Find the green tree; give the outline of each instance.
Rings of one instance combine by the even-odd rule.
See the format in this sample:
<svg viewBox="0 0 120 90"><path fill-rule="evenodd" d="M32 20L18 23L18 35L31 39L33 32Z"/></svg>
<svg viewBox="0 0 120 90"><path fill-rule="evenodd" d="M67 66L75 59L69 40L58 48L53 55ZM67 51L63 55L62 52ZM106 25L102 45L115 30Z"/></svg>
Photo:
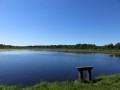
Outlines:
<svg viewBox="0 0 120 90"><path fill-rule="evenodd" d="M120 49L120 43L116 43L118 44L115 44L115 48L118 49Z"/></svg>
<svg viewBox="0 0 120 90"><path fill-rule="evenodd" d="M114 45L112 43L104 46L106 47L104 48L110 49L114 49Z"/></svg>

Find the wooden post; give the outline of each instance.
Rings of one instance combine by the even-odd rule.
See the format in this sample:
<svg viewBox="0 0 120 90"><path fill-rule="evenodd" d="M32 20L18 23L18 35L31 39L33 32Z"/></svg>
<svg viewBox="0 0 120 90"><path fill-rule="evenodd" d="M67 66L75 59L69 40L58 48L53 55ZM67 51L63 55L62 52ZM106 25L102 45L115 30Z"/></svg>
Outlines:
<svg viewBox="0 0 120 90"><path fill-rule="evenodd" d="M83 79L83 70L80 70L79 73L79 81L82 81Z"/></svg>
<svg viewBox="0 0 120 90"><path fill-rule="evenodd" d="M87 71L87 80L90 81L91 79L91 71L93 68L93 66L86 66L84 67L77 67L77 69L79 72L79 81L82 81L83 79L83 71Z"/></svg>
<svg viewBox="0 0 120 90"><path fill-rule="evenodd" d="M90 81L91 79L91 70L87 70L87 80Z"/></svg>

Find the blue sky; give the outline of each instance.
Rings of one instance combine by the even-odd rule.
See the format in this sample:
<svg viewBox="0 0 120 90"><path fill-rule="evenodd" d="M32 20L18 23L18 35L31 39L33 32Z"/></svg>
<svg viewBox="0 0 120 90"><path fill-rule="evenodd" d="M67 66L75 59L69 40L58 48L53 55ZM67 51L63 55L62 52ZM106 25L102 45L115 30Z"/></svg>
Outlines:
<svg viewBox="0 0 120 90"><path fill-rule="evenodd" d="M99 45L103 45L111 43L116 44L114 43L120 42L120 0L0 0L0 43L2 44L17 45L41 45L62 44L70 44L85 43L89 43Z"/></svg>

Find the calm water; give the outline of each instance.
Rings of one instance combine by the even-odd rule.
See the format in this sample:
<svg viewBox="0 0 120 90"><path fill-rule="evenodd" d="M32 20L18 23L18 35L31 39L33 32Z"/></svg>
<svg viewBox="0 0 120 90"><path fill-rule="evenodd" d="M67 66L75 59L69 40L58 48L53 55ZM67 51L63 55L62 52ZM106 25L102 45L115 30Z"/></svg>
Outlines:
<svg viewBox="0 0 120 90"><path fill-rule="evenodd" d="M81 66L91 66L91 65L95 67L92 72L92 74L93 78L101 74L109 74L120 73L120 58L115 57L111 57L110 54L83 54L69 53L59 52L41 51L29 51L25 50L27 51L8 51L0 52L0 84L17 85L30 85L35 84L41 81L47 81L52 82L50 81L55 81L72 80L70 79L76 80L78 76L78 71L77 73L76 67Z"/></svg>

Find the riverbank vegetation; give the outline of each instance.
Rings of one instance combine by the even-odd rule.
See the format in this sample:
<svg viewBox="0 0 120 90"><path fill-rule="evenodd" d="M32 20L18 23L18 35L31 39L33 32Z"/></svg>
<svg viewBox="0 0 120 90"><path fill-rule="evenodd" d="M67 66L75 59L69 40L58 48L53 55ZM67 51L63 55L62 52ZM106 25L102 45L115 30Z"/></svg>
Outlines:
<svg viewBox="0 0 120 90"><path fill-rule="evenodd" d="M0 90L120 90L120 74L116 74L114 75L104 76L100 76L95 79L94 80L90 82L84 81L82 83L78 81L71 81L55 82L50 82L52 83L48 82L42 82L32 86L25 86L27 87L21 86L10 86L0 85Z"/></svg>
<svg viewBox="0 0 120 90"><path fill-rule="evenodd" d="M86 53L107 53L116 54L120 55L120 43L116 43L118 44L113 45L115 44L110 44L102 46L98 46L94 44L83 44L69 45L41 45L27 46L18 46L6 45L0 44L0 49L3 50L7 50L10 49L8 50L13 49L11 50L15 49L13 50L17 49L22 50L20 49L25 49L40 50L44 50L57 51L72 52L81 53L79 52Z"/></svg>
<svg viewBox="0 0 120 90"><path fill-rule="evenodd" d="M107 45L102 46L98 46L94 44L83 44L69 45L37 45L31 46L33 45L29 46L16 46L8 45L0 44L0 49L22 49L26 48L27 50L27 48L32 49L38 48L36 49L40 48L38 49L113 49L120 50L120 43L118 43L114 45L112 43Z"/></svg>

